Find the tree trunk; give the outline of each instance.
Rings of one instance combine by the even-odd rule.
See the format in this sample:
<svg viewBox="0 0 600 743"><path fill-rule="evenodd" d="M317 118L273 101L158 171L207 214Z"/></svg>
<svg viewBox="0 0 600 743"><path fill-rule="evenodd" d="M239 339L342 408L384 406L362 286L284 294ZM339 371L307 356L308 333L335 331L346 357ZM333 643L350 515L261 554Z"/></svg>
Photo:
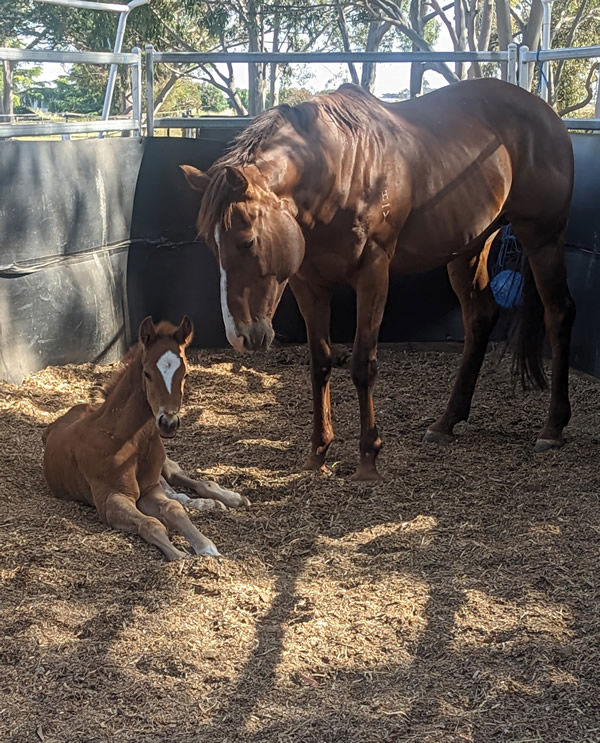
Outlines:
<svg viewBox="0 0 600 743"><path fill-rule="evenodd" d="M369 24L365 51L378 51L381 43L385 35L392 25L388 23L376 21L371 21ZM376 63L365 62L362 66L360 83L362 87L371 92L373 91L376 77Z"/></svg>
<svg viewBox="0 0 600 743"><path fill-rule="evenodd" d="M493 17L493 9L491 0L483 0L477 37L477 46L478 50L485 51L489 50Z"/></svg>
<svg viewBox="0 0 600 743"><path fill-rule="evenodd" d="M248 112L252 117L263 111L265 106L264 95L264 84L263 65L256 63L248 63ZM257 14L256 0L248 0L248 36L249 52L256 52L260 51L259 35L260 31Z"/></svg>
<svg viewBox="0 0 600 743"><path fill-rule="evenodd" d="M509 0L495 0L498 38L499 46L501 50L508 50L508 44L512 41L512 37ZM507 67L506 63L501 63L501 75L503 80L507 80Z"/></svg>
<svg viewBox="0 0 600 743"><path fill-rule="evenodd" d="M15 64L13 61L2 61L3 81L2 108L2 123L13 123L14 117L13 95L14 91L13 81Z"/></svg>
<svg viewBox="0 0 600 743"><path fill-rule="evenodd" d="M339 0L336 0L336 8L338 20L338 26L341 35L344 51L349 52L352 50L351 49L344 12ZM354 63L348 62L347 64L350 74L352 82L357 85L359 84L358 74Z"/></svg>
<svg viewBox="0 0 600 743"><path fill-rule="evenodd" d="M522 43L527 46L531 50L536 51L540 42L543 14L543 8L541 0L532 0L530 14L523 33L523 39Z"/></svg>
<svg viewBox="0 0 600 743"><path fill-rule="evenodd" d="M277 84L278 78L278 65L275 63L270 64L269 77L269 99L268 103L271 108L279 104L279 88ZM272 50L274 53L279 51L280 18L278 11L275 15L274 20Z"/></svg>
<svg viewBox="0 0 600 743"><path fill-rule="evenodd" d="M456 39L456 51L461 51L467 49L467 36L464 10L462 0L454 0L454 20ZM457 62L455 65L455 73L459 79L464 79L465 75L465 65L461 62Z"/></svg>

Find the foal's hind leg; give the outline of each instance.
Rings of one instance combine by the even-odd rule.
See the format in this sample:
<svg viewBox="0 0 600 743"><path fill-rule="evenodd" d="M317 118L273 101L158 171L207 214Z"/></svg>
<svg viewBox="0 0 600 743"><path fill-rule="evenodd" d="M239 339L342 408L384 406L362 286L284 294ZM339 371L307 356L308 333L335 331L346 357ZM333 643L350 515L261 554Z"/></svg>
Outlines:
<svg viewBox="0 0 600 743"><path fill-rule="evenodd" d="M203 507L198 504L199 499L207 499L200 502L211 502L234 508L251 505L249 499L229 489L223 488L214 482L205 480L195 480L187 476L176 462L166 457L162 471L162 475L170 487L185 487L195 492L200 498L189 498L181 494L167 492L168 496L187 506L204 510L212 506ZM180 497L187 499L183 502Z"/></svg>
<svg viewBox="0 0 600 743"><path fill-rule="evenodd" d="M201 533L190 520L181 504L167 497L161 487L157 485L146 492L138 499L137 506L141 512L160 521L166 527L183 535L187 540L197 555L209 555L218 556L219 552L213 542Z"/></svg>
<svg viewBox="0 0 600 743"><path fill-rule="evenodd" d="M474 390L486 350L489 337L497 319L499 310L490 288L487 266L487 257L494 236L491 236L480 254L472 258L458 258L448 265L448 273L452 287L459 299L461 306L465 337L460 367L446 410L442 416L428 428L424 438L425 442L448 443L453 439L453 428L457 423L468 419Z"/></svg>
<svg viewBox="0 0 600 743"><path fill-rule="evenodd" d="M568 390L569 357L572 326L575 318L575 307L567 285L563 242L564 232L556 231L550 239L539 226L530 222L520 223L514 219L512 228L525 249L537 290L544 306L544 323L551 347L552 363L551 397L548 418L536 442L535 450L539 452L562 446L562 431L569 421L571 413Z"/></svg>

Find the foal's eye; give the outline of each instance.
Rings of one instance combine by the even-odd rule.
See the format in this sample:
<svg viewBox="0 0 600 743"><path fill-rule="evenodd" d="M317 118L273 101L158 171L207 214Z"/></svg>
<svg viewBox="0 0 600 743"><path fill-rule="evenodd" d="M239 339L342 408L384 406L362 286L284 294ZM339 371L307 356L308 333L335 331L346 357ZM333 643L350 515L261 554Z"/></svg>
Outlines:
<svg viewBox="0 0 600 743"><path fill-rule="evenodd" d="M144 377L148 380L152 379L151 378L150 372L144 371Z"/></svg>

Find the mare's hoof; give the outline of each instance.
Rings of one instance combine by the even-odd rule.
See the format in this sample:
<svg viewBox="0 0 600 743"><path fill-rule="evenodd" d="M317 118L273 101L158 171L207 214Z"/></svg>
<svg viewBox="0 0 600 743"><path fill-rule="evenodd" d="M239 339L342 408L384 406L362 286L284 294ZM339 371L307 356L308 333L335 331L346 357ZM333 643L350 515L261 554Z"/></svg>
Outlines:
<svg viewBox="0 0 600 743"><path fill-rule="evenodd" d="M351 481L358 482L376 482L381 481L381 477L374 466L359 466L356 471L351 477Z"/></svg>
<svg viewBox="0 0 600 743"><path fill-rule="evenodd" d="M539 438L536 442L534 450L537 454L543 452L550 450L554 450L562 447L563 443L560 439L551 439Z"/></svg>
<svg viewBox="0 0 600 743"><path fill-rule="evenodd" d="M305 460L302 466L302 471L319 471L324 464L325 458L323 455L311 454Z"/></svg>
<svg viewBox="0 0 600 743"><path fill-rule="evenodd" d="M446 446L452 443L455 439L454 435L432 430L428 428L424 435L423 440L424 443L434 443L439 445Z"/></svg>

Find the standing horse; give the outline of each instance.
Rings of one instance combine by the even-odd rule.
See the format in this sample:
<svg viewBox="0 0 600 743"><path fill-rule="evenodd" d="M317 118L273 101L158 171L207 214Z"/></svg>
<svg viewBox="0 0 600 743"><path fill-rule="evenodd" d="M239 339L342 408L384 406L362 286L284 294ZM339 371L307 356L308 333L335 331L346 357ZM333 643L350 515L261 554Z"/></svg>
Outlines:
<svg viewBox="0 0 600 743"><path fill-rule="evenodd" d="M197 222L199 232L218 257L221 275L221 305L228 340L237 350L267 348L274 337L271 320L288 280L306 323L310 353L315 423L307 468L319 468L333 439L329 384L332 363L329 336L331 294L336 283L351 284L357 295L357 325L350 368L361 408L360 460L355 479L376 479L375 460L381 445L375 421L372 392L376 374L377 339L388 292L390 270L408 273L447 264L450 282L461 303L465 337L462 361L446 411L427 429L426 440L443 442L452 439L455 424L468 418L473 392L498 308L492 295L486 263L492 239L502 225L509 222L528 259L530 271L524 290L522 331L517 353L523 378L544 386L541 350L544 320L552 348L552 383L549 415L535 446L537 450L560 446L562 431L571 416L568 395L569 343L575 309L567 287L563 246L573 182L573 157L569 135L558 117L544 102L515 86L491 78L461 82L410 101L387 105L352 84L294 107L280 106L257 117L236 141L231 151L204 173L190 166L181 166L191 187L203 193Z"/></svg>
<svg viewBox="0 0 600 743"><path fill-rule="evenodd" d="M169 560L182 559L186 554L175 547L169 539L167 529L175 530L184 535L196 554L219 555L215 545L197 530L185 512L182 503L204 510L219 504L235 507L248 503L246 498L210 482L192 480L185 475L176 463L166 457L161 437L172 438L180 426L179 414L188 366L185 352L193 333L191 321L186 315L178 327L165 322L155 326L148 316L139 327L139 342L128 355L124 369L118 372L103 390L104 402L97 406L79 404L51 424L44 433L44 472L50 488L57 497L81 501L96 507L103 522L113 528L137 533L149 543L157 546ZM207 501L199 501L175 492L170 486L187 486Z"/></svg>

